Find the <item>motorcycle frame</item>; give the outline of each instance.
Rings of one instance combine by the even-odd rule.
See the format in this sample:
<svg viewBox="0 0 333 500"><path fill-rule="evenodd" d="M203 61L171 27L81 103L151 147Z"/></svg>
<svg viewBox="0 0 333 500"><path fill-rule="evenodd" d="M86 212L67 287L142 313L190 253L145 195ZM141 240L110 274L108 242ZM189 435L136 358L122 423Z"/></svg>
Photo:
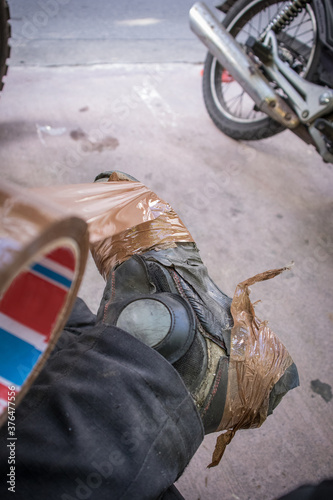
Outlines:
<svg viewBox="0 0 333 500"><path fill-rule="evenodd" d="M279 58L278 51L278 46L275 34L271 31L265 36L264 45L270 47L272 56L269 62L264 65L264 71L272 80L276 81L280 88L285 92L288 97L288 101L292 103L292 107L298 116L301 123L308 126L309 132L317 147L319 152L325 161L333 162L333 156L327 149L324 139L314 125L316 119L326 115L333 111L333 90L307 81L301 77Z"/></svg>
<svg viewBox="0 0 333 500"><path fill-rule="evenodd" d="M306 141L314 144L325 161L333 163L333 155L328 150L324 137L315 126L315 119L329 114L333 109L333 92L331 88L322 86L309 82L301 77L279 58L276 36L272 31L268 32L263 42L270 50L270 56L261 62L264 73L271 79L277 82L288 97L290 106L277 94L273 90L264 76L257 68L253 61L203 3L197 2L190 11L190 23L193 30L211 52L252 98L261 110L298 134ZM331 38L327 20L321 18L318 34L321 43L330 45ZM322 10L324 0L312 0L316 13ZM330 12L333 18L333 8ZM310 133L307 139L307 131Z"/></svg>

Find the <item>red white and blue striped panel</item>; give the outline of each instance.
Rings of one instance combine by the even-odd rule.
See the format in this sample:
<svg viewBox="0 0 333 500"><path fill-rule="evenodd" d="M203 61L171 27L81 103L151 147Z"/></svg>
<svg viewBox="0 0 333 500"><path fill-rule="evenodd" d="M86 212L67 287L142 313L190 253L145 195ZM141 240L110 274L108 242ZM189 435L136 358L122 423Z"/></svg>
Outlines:
<svg viewBox="0 0 333 500"><path fill-rule="evenodd" d="M33 263L16 277L7 290L0 302L0 413L4 406L7 406L7 396L8 386L15 385L18 392L47 347L59 315L62 310L74 278L76 262L74 253L71 249L66 247L54 250Z"/></svg>

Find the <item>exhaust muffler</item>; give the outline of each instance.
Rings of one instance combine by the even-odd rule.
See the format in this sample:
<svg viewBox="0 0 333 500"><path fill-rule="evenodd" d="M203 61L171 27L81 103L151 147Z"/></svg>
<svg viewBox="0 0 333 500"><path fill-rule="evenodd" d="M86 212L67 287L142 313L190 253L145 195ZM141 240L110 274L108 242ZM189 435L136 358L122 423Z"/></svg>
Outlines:
<svg viewBox="0 0 333 500"><path fill-rule="evenodd" d="M220 63L242 87L245 91L254 101L259 109L286 127L292 129L296 127L299 123L298 117L279 95L275 93L268 81L264 76L257 68L254 63L247 55L239 44L221 24L211 12L205 4L201 2L196 2L190 10L190 26L192 30L199 38Z"/></svg>

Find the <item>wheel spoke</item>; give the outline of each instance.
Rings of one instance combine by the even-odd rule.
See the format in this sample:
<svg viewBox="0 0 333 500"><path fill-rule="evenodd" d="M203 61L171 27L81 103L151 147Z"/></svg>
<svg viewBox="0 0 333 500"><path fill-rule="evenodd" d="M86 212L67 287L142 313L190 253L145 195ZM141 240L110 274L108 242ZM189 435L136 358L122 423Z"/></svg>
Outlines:
<svg viewBox="0 0 333 500"><path fill-rule="evenodd" d="M232 105L232 104L236 102L241 98L244 93L244 92L242 89L241 92L235 96L232 96L234 97L228 99L228 101L225 100L226 104Z"/></svg>

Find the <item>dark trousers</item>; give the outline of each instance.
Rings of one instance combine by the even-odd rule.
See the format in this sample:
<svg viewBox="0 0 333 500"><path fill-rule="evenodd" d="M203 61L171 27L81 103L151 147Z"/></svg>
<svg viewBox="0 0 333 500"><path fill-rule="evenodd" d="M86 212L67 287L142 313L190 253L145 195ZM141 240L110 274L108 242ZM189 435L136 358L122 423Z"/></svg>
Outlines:
<svg viewBox="0 0 333 500"><path fill-rule="evenodd" d="M203 427L195 406L178 373L162 356L127 333L115 327L96 324L96 319L82 300L78 299L63 333L45 366L16 411L15 476L15 498L9 490L8 436L6 423L0 430L0 498L33 499L85 500L183 498L172 485L181 474L203 439Z"/></svg>

